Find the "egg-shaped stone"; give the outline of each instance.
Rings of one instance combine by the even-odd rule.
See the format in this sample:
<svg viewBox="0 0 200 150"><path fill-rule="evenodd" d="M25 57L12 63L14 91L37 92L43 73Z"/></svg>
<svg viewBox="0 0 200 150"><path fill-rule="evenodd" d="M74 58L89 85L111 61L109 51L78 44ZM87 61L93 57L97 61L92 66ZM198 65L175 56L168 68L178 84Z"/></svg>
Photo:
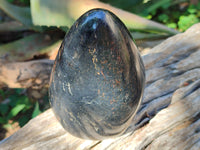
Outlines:
<svg viewBox="0 0 200 150"><path fill-rule="evenodd" d="M50 82L49 95L50 103L57 118L68 132L77 137L87 139L100 140L123 134L130 124L139 106L143 92L145 80L145 70L142 60L135 44L129 32L123 23L112 13L107 10L101 9L93 9L82 15L74 24L66 35L59 50L52 70Z"/></svg>

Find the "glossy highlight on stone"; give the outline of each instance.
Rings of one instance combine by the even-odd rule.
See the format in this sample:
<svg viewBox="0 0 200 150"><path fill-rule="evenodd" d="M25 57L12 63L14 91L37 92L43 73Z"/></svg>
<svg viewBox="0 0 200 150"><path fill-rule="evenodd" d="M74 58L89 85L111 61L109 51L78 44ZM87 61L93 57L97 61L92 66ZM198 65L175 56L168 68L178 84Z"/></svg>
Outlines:
<svg viewBox="0 0 200 150"><path fill-rule="evenodd" d="M80 138L96 140L100 140L123 134L130 124L139 106L142 97L145 81L145 69L141 58L136 46L133 41L129 32L123 23L112 13L107 10L101 9L93 9L82 15L74 24L66 35L59 50L58 54L53 67L50 82L49 95L50 103L57 118L65 129L71 134Z"/></svg>

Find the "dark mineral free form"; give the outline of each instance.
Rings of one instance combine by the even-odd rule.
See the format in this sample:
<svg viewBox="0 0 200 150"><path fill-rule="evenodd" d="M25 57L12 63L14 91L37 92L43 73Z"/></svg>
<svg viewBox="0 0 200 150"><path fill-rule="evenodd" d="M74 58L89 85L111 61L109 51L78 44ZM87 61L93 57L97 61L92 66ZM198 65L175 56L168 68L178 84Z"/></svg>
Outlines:
<svg viewBox="0 0 200 150"><path fill-rule="evenodd" d="M94 9L87 12L77 20L66 35L60 48L53 67L50 81L49 96L51 105L57 118L68 132L77 137L87 139L100 140L123 134L130 124L136 112L141 100L145 81L145 72L142 60L129 32L123 23L112 13L106 10L100 9Z"/></svg>

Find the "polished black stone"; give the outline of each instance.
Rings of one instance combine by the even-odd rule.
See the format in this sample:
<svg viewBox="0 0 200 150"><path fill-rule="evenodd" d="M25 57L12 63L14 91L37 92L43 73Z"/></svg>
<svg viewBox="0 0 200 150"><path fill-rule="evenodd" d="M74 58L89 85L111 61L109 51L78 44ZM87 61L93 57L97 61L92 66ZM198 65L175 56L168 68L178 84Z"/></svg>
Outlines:
<svg viewBox="0 0 200 150"><path fill-rule="evenodd" d="M134 42L133 42L129 32L122 22L112 13L106 10L100 9L95 9L87 12L78 19L71 28L65 37L63 41L54 64L51 76L49 92L50 103L56 116L66 130L73 135L81 138L99 140L122 134L128 127L140 103L144 87L145 79L145 71L142 60Z"/></svg>

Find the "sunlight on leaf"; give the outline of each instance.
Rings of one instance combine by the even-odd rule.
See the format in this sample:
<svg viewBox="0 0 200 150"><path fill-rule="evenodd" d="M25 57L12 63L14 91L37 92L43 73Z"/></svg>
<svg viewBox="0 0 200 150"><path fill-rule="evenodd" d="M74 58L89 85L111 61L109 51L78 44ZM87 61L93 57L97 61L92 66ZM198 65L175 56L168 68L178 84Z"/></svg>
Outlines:
<svg viewBox="0 0 200 150"><path fill-rule="evenodd" d="M179 29L182 29L180 30L184 31L190 27L190 26L194 25L194 24L199 22L200 20L193 14L192 14L188 16L181 16L179 19L178 23Z"/></svg>
<svg viewBox="0 0 200 150"><path fill-rule="evenodd" d="M39 104L40 103L36 102L34 110L32 114L32 118L33 118L39 115L41 112L39 108Z"/></svg>
<svg viewBox="0 0 200 150"><path fill-rule="evenodd" d="M18 113L24 109L26 105L24 104L21 104L17 105L13 108L12 109L8 115L8 117L6 118L11 119L13 117L15 117Z"/></svg>
<svg viewBox="0 0 200 150"><path fill-rule="evenodd" d="M5 0L0 0L0 9L1 9L8 15L14 19L20 22L26 26L30 28L35 30L42 31L42 28L41 27L37 27L33 25L31 16L31 12L29 7L21 7L14 5L13 5Z"/></svg>
<svg viewBox="0 0 200 150"><path fill-rule="evenodd" d="M61 26L66 26L71 27L71 26L75 21L77 19L88 10L96 8L103 8L109 10L117 15L124 23L130 30L140 30L149 32L164 33L171 35L178 33L178 32L173 29L171 29L166 26L150 20L146 19L134 14L112 6L95 0L75 0L77 1L71 0L59 0L59 4L57 1L51 0L31 0L31 11L33 22L36 25L56 26L60 27Z"/></svg>
<svg viewBox="0 0 200 150"><path fill-rule="evenodd" d="M8 128L12 128L12 125L8 123L8 124L3 125L3 128L8 129Z"/></svg>

